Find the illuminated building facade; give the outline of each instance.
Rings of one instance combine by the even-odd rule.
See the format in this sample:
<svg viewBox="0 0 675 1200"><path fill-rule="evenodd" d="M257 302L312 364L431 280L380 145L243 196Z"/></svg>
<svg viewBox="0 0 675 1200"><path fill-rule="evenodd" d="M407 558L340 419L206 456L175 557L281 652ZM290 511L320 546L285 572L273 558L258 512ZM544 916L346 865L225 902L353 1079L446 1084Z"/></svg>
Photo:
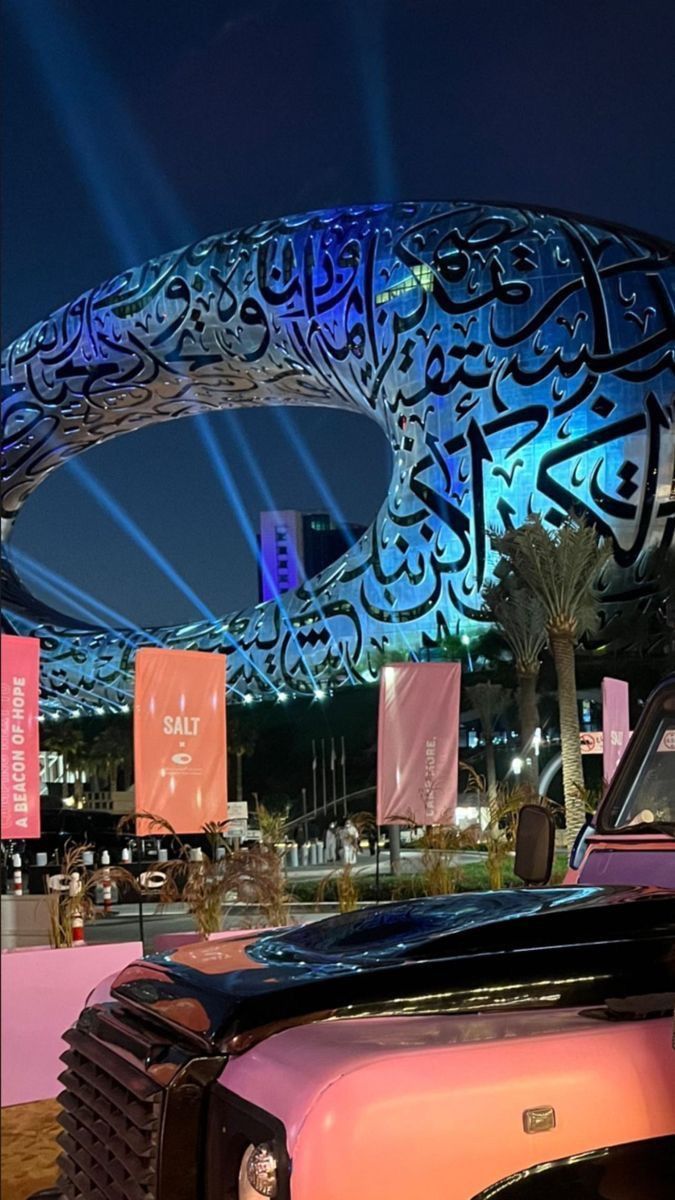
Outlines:
<svg viewBox="0 0 675 1200"><path fill-rule="evenodd" d="M168 646L227 652L229 681L242 693L272 695L371 680L378 653L387 646L430 647L447 631L472 629L481 619L481 593L492 567L488 530L520 523L534 511L553 527L571 512L584 513L613 544L615 569L603 579L602 612L607 623L619 605L642 602L644 550L671 542L675 520L673 492L675 313L675 253L659 238L576 217L526 207L466 202L432 202L348 208L282 219L202 241L124 274L75 300L12 344L4 355L5 537L29 493L67 457L147 424L229 407L281 404L341 406L378 422L393 449L393 473L387 495L369 531L311 580L244 612L179 628L155 629L150 636ZM136 649L144 631L79 629L32 599L5 559L7 624L42 637L44 706L62 711L127 703Z"/></svg>

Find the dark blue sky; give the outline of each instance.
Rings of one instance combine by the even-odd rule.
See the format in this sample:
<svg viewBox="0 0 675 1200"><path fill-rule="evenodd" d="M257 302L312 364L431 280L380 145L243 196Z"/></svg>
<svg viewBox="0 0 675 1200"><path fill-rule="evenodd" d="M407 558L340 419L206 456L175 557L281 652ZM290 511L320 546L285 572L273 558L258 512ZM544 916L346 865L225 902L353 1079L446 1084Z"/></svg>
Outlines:
<svg viewBox="0 0 675 1200"><path fill-rule="evenodd" d="M133 264L194 238L284 213L373 199L462 197L522 200L613 219L675 239L674 71L675 3L664 0L335 0L119 0L107 4L78 0L4 0L3 342L79 292ZM189 420L144 431L92 451L85 462L216 614L255 601L255 567L236 519ZM15 545L135 621L162 624L195 618L195 610L62 468L33 495L16 526ZM388 450L378 429L363 418L306 410L296 418L346 519L367 522L377 510L388 477ZM324 499L282 437L273 415L259 412L209 418L231 462L253 522L262 502L228 438L229 422L238 421L268 473L270 489L281 507L325 507Z"/></svg>

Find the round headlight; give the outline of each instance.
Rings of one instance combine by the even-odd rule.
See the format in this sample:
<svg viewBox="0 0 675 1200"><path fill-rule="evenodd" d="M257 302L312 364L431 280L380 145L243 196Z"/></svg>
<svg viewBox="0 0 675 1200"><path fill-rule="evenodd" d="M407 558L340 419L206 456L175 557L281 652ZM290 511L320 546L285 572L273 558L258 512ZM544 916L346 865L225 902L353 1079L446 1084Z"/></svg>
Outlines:
<svg viewBox="0 0 675 1200"><path fill-rule="evenodd" d="M243 1156L239 1173L239 1200L255 1200L259 1196L274 1198L277 1194L277 1160L270 1146L266 1144L249 1145Z"/></svg>

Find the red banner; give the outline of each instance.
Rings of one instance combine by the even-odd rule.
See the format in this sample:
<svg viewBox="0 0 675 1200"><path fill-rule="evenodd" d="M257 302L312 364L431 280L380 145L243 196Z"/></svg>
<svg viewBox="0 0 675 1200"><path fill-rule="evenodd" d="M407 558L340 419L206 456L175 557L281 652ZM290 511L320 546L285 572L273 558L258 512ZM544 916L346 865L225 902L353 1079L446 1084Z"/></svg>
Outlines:
<svg viewBox="0 0 675 1200"><path fill-rule="evenodd" d="M461 668L459 663L390 663L382 668L380 681L377 793L377 818L379 825L412 822L417 825L440 825L453 823L457 800L459 723Z"/></svg>
<svg viewBox="0 0 675 1200"><path fill-rule="evenodd" d="M605 787L610 783L630 737L629 700L629 688L627 682L606 676L602 681L603 761L603 776Z"/></svg>
<svg viewBox="0 0 675 1200"><path fill-rule="evenodd" d="M207 822L222 821L227 818L227 772L225 696L226 660L224 655L204 652L142 648L136 655L134 723L135 765L135 810L149 812L168 821L178 833L197 833ZM137 821L137 831L140 835L154 832L147 821Z"/></svg>
<svg viewBox="0 0 675 1200"><path fill-rule="evenodd" d="M3 839L40 838L40 788L38 711L39 705L39 664L40 644L38 638L1 635L2 670L1 699L1 827Z"/></svg>

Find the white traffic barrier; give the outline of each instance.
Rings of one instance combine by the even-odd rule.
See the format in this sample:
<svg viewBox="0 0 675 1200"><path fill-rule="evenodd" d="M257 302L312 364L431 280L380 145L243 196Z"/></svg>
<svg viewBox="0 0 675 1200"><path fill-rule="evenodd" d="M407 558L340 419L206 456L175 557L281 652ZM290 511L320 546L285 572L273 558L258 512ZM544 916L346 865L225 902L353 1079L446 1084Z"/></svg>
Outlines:
<svg viewBox="0 0 675 1200"><path fill-rule="evenodd" d="M65 892L69 891L70 883L70 876L60 874L56 874L49 877L47 882L49 891Z"/></svg>
<svg viewBox="0 0 675 1200"><path fill-rule="evenodd" d="M142 873L139 878L139 882L142 889L147 891L158 890L165 886L167 879L167 874L164 872L155 869Z"/></svg>

